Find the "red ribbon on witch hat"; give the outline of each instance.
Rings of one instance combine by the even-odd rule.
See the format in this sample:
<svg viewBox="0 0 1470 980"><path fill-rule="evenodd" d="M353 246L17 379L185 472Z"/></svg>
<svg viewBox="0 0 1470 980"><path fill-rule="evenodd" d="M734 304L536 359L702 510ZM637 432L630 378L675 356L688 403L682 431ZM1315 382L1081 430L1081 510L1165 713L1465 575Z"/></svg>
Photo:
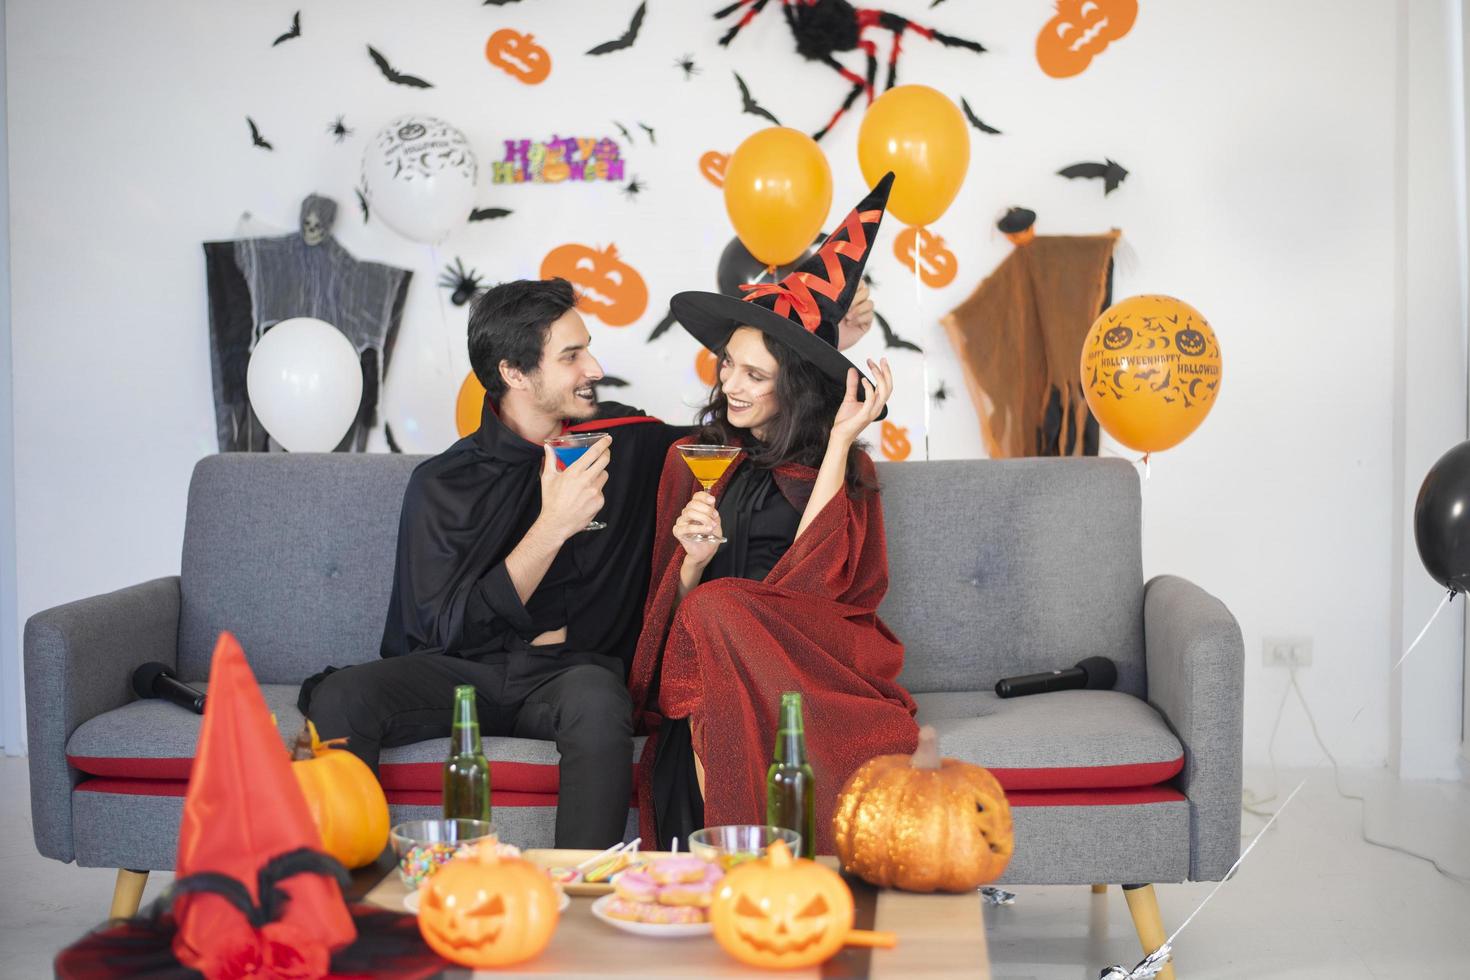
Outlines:
<svg viewBox="0 0 1470 980"><path fill-rule="evenodd" d="M808 290L795 291L783 283L764 283L742 284L740 288L747 293L743 300L750 302L764 296L773 295L777 297L772 310L778 315L789 318L794 308L804 329L810 333L815 333L821 323L821 313L818 303Z"/></svg>

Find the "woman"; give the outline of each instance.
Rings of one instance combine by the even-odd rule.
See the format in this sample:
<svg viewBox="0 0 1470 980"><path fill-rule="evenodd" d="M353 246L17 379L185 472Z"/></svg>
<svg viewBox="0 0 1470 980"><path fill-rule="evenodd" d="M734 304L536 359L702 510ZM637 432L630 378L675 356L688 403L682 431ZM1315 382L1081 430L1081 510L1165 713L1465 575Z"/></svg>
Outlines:
<svg viewBox="0 0 1470 980"><path fill-rule="evenodd" d="M830 819L839 787L860 764L876 754L912 751L917 739L913 701L898 683L903 648L875 614L887 586L886 545L873 465L856 441L868 424L883 417L893 380L887 363L867 362L876 380L865 379L836 349L837 326L856 288L892 182L886 177L811 260L781 283L754 287L745 301L704 293L680 293L670 303L681 324L720 357L719 379L700 418L703 430L684 442L730 444L745 448L710 494L701 492L675 446L666 460L660 487L651 588L629 684L645 730L656 736L641 756L639 795L644 837L664 844L701 826L765 821L765 775L774 747L777 706L784 690L803 694L808 754L817 778L817 853L831 852ZM695 540L699 533L725 536L724 545Z"/></svg>

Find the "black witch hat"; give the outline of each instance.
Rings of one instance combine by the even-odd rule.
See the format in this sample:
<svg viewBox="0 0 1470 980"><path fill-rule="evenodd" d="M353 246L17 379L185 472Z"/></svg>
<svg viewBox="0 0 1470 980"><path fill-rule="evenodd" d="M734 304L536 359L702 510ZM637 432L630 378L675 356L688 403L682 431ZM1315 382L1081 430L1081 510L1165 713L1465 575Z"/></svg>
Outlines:
<svg viewBox="0 0 1470 980"><path fill-rule="evenodd" d="M838 325L853 300L885 210L895 175L887 173L809 260L778 282L745 285L746 297L739 299L717 293L688 291L674 295L670 304L674 317L703 345L714 352L723 348L736 327L751 326L779 339L837 383L845 385L848 371L857 367L837 349Z"/></svg>

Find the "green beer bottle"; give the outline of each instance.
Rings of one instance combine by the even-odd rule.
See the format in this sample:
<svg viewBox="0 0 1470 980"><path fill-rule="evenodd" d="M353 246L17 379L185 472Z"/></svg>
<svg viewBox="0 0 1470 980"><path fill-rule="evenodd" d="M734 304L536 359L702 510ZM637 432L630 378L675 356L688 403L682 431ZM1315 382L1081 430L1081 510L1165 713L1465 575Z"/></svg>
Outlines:
<svg viewBox="0 0 1470 980"><path fill-rule="evenodd" d="M491 821L491 781L489 764L483 752L476 707L474 686L460 685L455 688L455 700L450 753L444 769L443 790L443 813L445 819L466 818Z"/></svg>
<svg viewBox="0 0 1470 980"><path fill-rule="evenodd" d="M816 844L815 827L815 783L813 771L807 760L800 693L786 691L782 695L774 759L767 773L767 804L766 823L790 829L801 835L799 856L814 857Z"/></svg>

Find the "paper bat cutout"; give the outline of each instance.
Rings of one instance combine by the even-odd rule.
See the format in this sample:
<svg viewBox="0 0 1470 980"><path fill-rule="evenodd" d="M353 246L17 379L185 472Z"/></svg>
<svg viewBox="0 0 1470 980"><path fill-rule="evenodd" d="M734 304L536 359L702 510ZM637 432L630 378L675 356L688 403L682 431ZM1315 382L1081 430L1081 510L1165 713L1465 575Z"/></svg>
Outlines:
<svg viewBox="0 0 1470 980"><path fill-rule="evenodd" d="M606 387L623 388L629 386L629 382L617 376L605 376L592 383L594 387Z"/></svg>
<svg viewBox="0 0 1470 980"><path fill-rule="evenodd" d="M367 51L386 79L393 83L418 88L432 88L433 86L430 82L418 77L400 72L393 68L382 54L369 45Z"/></svg>
<svg viewBox="0 0 1470 980"><path fill-rule="evenodd" d="M472 222L502 218L514 213L510 210L501 208L484 208L482 209L474 209L470 214L468 220Z"/></svg>
<svg viewBox="0 0 1470 980"><path fill-rule="evenodd" d="M633 45L637 38L645 16L647 4L645 0L637 9L633 17L628 31L615 40L602 43L588 50L586 54L595 56L629 48Z"/></svg>
<svg viewBox="0 0 1470 980"><path fill-rule="evenodd" d="M403 451L396 441L392 433L391 426L385 422L384 427L384 433L388 448L390 453L401 454Z"/></svg>
<svg viewBox="0 0 1470 980"><path fill-rule="evenodd" d="M1105 163L1085 162L1071 165L1060 170L1058 174L1070 179L1083 178L1100 178L1104 179L1105 196L1118 187L1128 175L1128 171L1113 160L1107 159Z"/></svg>
<svg viewBox="0 0 1470 980"><path fill-rule="evenodd" d="M656 145L656 137L654 128L640 122L636 124L647 133L651 144Z"/></svg>
<svg viewBox="0 0 1470 980"><path fill-rule="evenodd" d="M972 126L983 133L992 134L1000 134L1001 131L984 123L974 112L966 100L962 96L961 101L962 110Z"/></svg>
<svg viewBox="0 0 1470 980"><path fill-rule="evenodd" d="M269 151L273 150L273 145L263 138L257 126L250 117L246 116L249 126L254 146L262 148Z"/></svg>
<svg viewBox="0 0 1470 980"><path fill-rule="evenodd" d="M291 29L277 37L273 42L271 46L276 46L287 41L301 36L300 12L298 10L294 15Z"/></svg>
<svg viewBox="0 0 1470 980"><path fill-rule="evenodd" d="M368 223L370 216L369 206L363 190L359 187L354 189L356 194L358 203L361 211L364 224Z"/></svg>
<svg viewBox="0 0 1470 980"><path fill-rule="evenodd" d="M748 87L741 77L737 72L732 72L739 87L742 101L742 112L752 114L763 117L769 120L775 125L780 126L779 120L769 111L760 105L752 98Z"/></svg>
<svg viewBox="0 0 1470 980"><path fill-rule="evenodd" d="M904 349L922 353L923 349L915 344L897 336L885 318L875 310L874 318L881 330L884 340L885 348Z"/></svg>
<svg viewBox="0 0 1470 980"><path fill-rule="evenodd" d="M633 138L629 130L618 121L614 121L614 124L624 138L630 145L634 143Z"/></svg>
<svg viewBox="0 0 1470 980"><path fill-rule="evenodd" d="M513 3L520 2L520 0L483 0L482 5L490 5L501 6Z"/></svg>
<svg viewBox="0 0 1470 980"><path fill-rule="evenodd" d="M657 339L678 323L670 310L658 323L648 337L646 342L651 342Z"/></svg>

